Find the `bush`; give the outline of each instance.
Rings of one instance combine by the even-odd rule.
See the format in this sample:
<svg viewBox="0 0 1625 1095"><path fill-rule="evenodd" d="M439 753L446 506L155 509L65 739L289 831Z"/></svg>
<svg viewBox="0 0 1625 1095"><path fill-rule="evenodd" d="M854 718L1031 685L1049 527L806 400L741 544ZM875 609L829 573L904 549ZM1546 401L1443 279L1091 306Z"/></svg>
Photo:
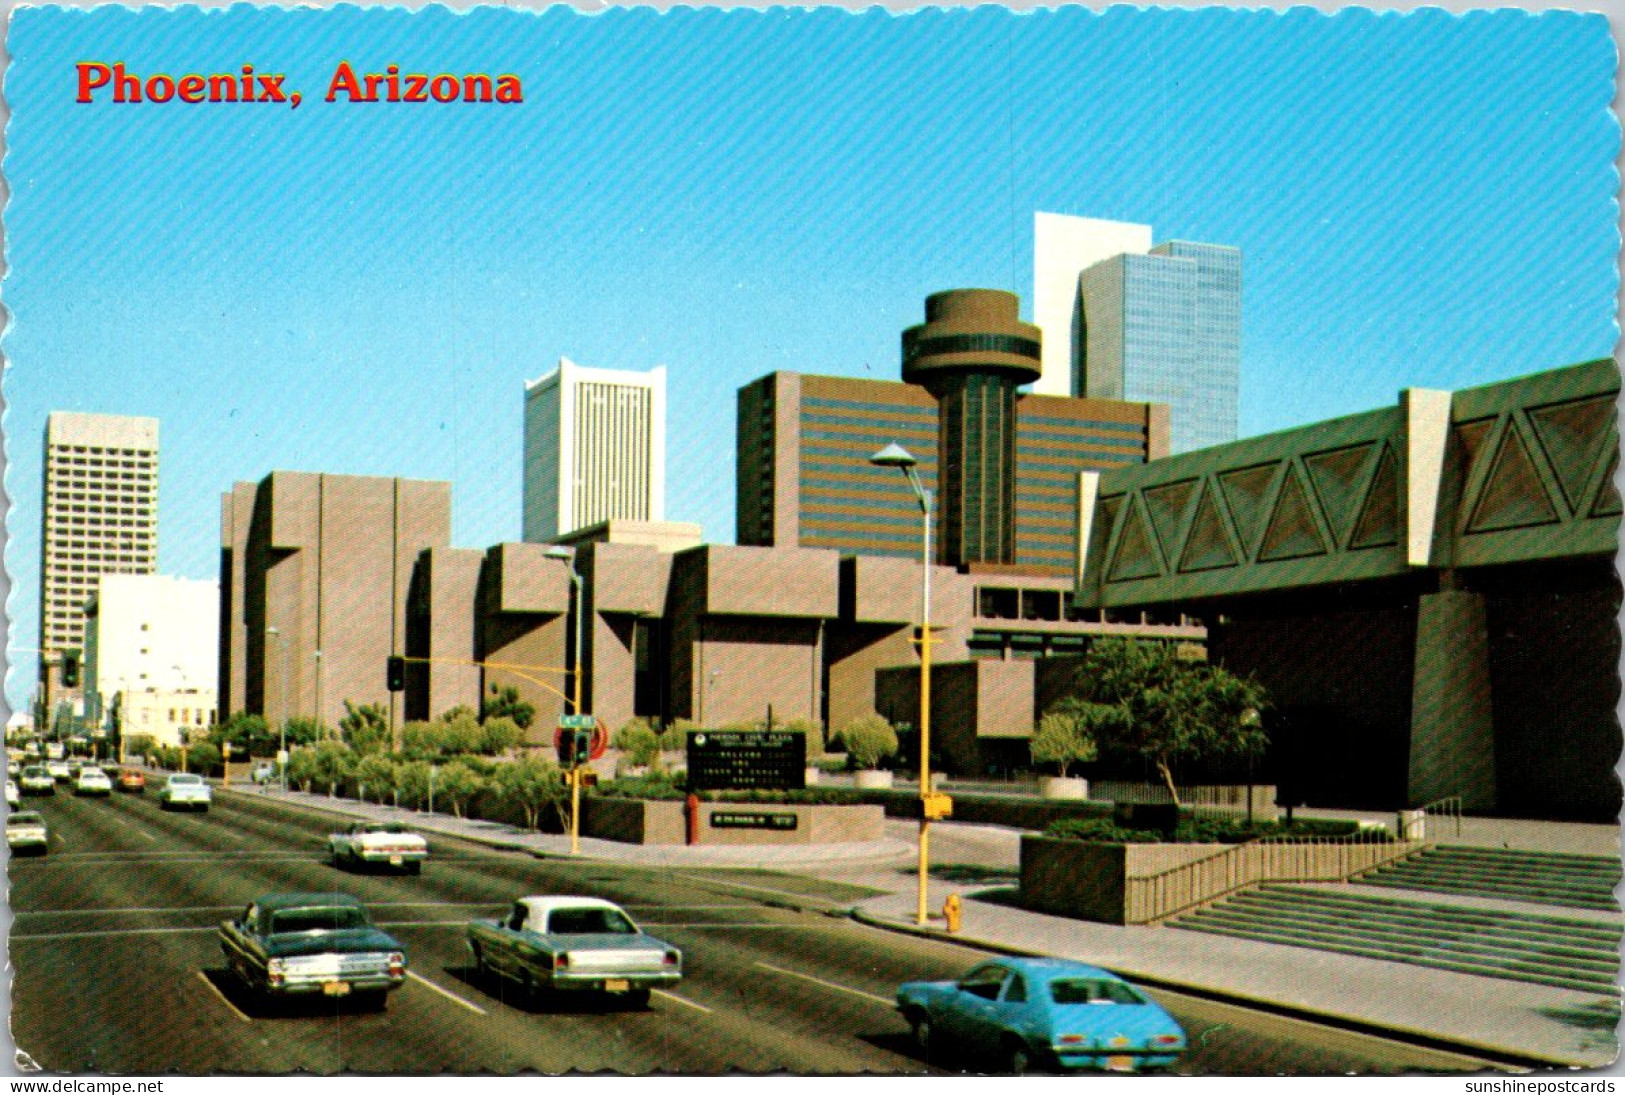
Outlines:
<svg viewBox="0 0 1625 1095"><path fill-rule="evenodd" d="M646 719L634 718L621 727L615 734L611 744L625 754L625 758L631 765L655 768L659 767L663 742L661 734L657 733Z"/></svg>
<svg viewBox="0 0 1625 1095"><path fill-rule="evenodd" d="M878 714L871 713L856 718L840 731L839 737L854 767L861 769L871 769L877 767L881 761L895 755L898 749L898 738L891 724Z"/></svg>
<svg viewBox="0 0 1625 1095"><path fill-rule="evenodd" d="M1097 843L1157 843L1163 840L1162 834L1155 830L1143 830L1122 828L1109 819L1089 818L1063 818L1048 824L1043 835L1055 838Z"/></svg>

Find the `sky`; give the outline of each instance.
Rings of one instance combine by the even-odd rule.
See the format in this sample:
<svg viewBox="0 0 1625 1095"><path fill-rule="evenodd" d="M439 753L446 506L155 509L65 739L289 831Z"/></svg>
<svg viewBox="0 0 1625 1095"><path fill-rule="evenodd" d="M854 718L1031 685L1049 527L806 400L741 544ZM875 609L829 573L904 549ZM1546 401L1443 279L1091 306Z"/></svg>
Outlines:
<svg viewBox="0 0 1625 1095"><path fill-rule="evenodd" d="M667 518L700 523L711 542L732 543L736 390L772 370L897 379L900 330L922 321L925 296L955 286L1013 289L1031 317L1033 215L1037 210L1152 224L1155 237L1237 245L1244 261L1241 433L1248 436L1393 403L1402 387L1464 388L1612 354L1616 338L1618 129L1610 112L1615 52L1605 16L1566 13L1171 10L773 11L256 9L18 9L10 24L7 244L5 371L11 706L26 705L36 673L41 437L52 409L155 416L161 421L159 573L218 579L220 493L279 469L451 480L456 547L519 539L523 389L564 357L599 368L668 368ZM76 102L76 63L123 61L129 73L282 72L301 105ZM332 73L346 59L359 71L516 73L524 86L521 104L325 103Z"/></svg>

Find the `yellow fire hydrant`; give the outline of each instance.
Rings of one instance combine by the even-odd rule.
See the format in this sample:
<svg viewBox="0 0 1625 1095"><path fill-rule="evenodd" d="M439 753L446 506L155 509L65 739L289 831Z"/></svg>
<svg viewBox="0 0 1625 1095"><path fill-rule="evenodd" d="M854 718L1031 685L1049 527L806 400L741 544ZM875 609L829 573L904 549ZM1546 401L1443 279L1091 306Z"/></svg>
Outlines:
<svg viewBox="0 0 1625 1095"><path fill-rule="evenodd" d="M946 929L951 933L956 933L960 930L962 913L962 903L960 897L956 894L950 894L947 898L943 907L943 913L946 924Z"/></svg>

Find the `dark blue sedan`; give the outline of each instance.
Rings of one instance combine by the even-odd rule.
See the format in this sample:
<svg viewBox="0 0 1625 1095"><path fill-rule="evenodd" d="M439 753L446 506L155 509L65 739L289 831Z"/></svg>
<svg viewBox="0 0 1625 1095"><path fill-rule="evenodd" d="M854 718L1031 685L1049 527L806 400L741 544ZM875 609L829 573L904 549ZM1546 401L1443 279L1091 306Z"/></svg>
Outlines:
<svg viewBox="0 0 1625 1095"><path fill-rule="evenodd" d="M1171 1016L1134 987L1108 971L1077 962L1058 959L995 958L976 966L955 982L906 982L897 991L897 1006L911 1026L917 1046L928 1055L950 1046L969 1061L990 1063L986 1071L1028 1072L1035 1068L1092 1069L1126 1072L1165 1069L1173 1065L1186 1048L1185 1032Z"/></svg>

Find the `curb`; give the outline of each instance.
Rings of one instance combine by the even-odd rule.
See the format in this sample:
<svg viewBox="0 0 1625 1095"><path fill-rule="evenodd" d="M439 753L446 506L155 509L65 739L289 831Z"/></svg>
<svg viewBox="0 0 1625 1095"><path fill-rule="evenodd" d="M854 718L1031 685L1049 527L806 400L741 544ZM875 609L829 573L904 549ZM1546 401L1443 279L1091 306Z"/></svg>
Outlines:
<svg viewBox="0 0 1625 1095"><path fill-rule="evenodd" d="M1111 970L1133 983L1354 1032L1377 1036L1424 1048L1481 1057L1522 1070L1557 1069L1589 1069L1600 1067L1442 1036L1409 1028L1388 1026L1366 1019L1313 1009L1254 996L1120 968ZM857 906L851 907L849 914L853 920L878 929L986 950L1012 957L1067 957L942 930L882 918Z"/></svg>

